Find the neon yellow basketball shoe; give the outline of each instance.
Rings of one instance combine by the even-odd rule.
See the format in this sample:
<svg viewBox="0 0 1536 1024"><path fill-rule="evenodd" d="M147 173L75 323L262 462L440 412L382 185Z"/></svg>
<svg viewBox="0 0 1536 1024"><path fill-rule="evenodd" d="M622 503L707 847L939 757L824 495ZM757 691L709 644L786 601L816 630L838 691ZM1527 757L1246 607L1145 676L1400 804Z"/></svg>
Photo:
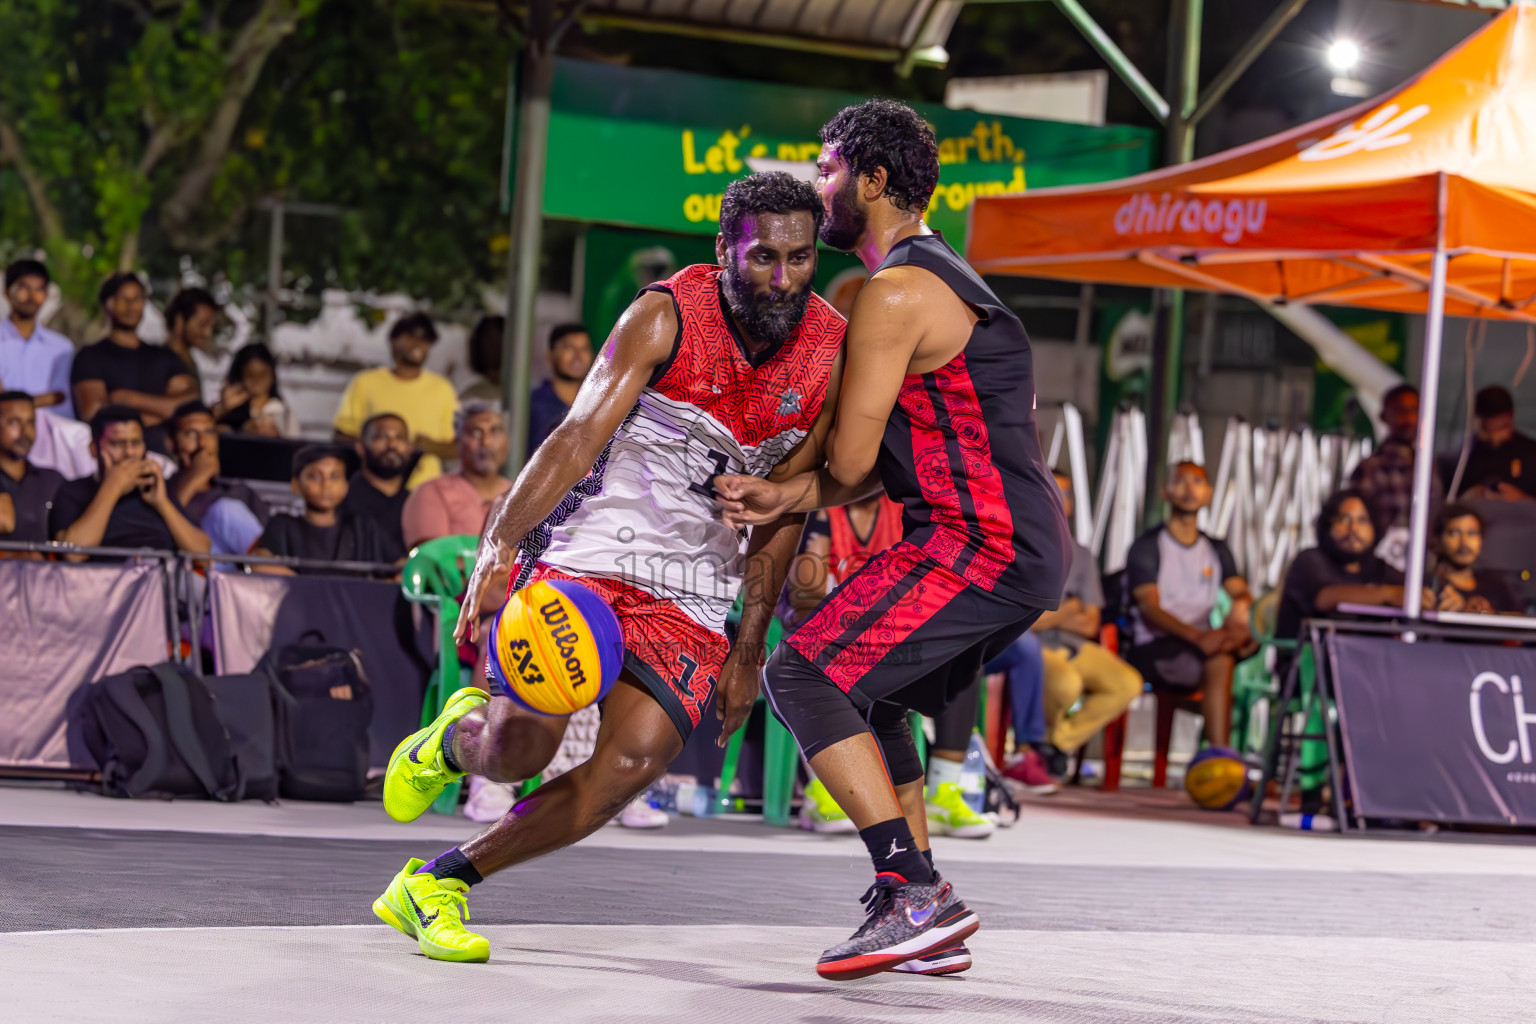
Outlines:
<svg viewBox="0 0 1536 1024"><path fill-rule="evenodd" d="M805 787L799 822L801 828L823 834L840 834L858 832L857 828L819 780L813 778Z"/></svg>
<svg viewBox="0 0 1536 1024"><path fill-rule="evenodd" d="M429 874L416 874L425 861L412 858L373 905L373 911L378 918L410 937L415 938L422 953L432 959L456 962L485 962L489 955L489 942L485 937L469 931L463 924L468 918L467 904L468 884L456 879L439 879Z"/></svg>
<svg viewBox="0 0 1536 1024"><path fill-rule="evenodd" d="M387 813L397 821L406 822L414 820L427 810L447 785L462 778L465 773L452 771L445 763L442 752L443 730L472 710L485 704L489 700L487 692L474 687L465 687L451 695L443 710L431 724L405 738L393 752L385 776L383 802Z"/></svg>
<svg viewBox="0 0 1536 1024"><path fill-rule="evenodd" d="M983 839L989 837L995 829L993 822L970 808L958 783L946 782L940 784L926 795L926 808L929 832L933 834L961 838Z"/></svg>

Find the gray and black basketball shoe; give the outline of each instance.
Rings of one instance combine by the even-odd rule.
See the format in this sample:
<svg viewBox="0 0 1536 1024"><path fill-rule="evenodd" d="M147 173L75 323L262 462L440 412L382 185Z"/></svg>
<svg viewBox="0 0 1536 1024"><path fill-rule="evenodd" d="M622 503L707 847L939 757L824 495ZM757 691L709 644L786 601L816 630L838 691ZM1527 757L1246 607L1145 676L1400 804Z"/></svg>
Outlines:
<svg viewBox="0 0 1536 1024"><path fill-rule="evenodd" d="M851 938L825 951L817 965L818 975L833 980L851 980L883 972L899 964L960 943L979 928L979 920L955 894L951 884L936 879L932 884L909 883L895 873L880 873L861 899L867 906L867 919Z"/></svg>

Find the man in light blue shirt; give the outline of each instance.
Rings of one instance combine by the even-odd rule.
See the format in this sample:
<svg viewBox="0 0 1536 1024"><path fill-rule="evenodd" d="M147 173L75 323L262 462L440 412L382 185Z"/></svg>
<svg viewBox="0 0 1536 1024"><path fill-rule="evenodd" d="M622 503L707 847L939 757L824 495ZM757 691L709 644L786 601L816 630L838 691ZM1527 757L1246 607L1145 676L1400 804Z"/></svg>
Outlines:
<svg viewBox="0 0 1536 1024"><path fill-rule="evenodd" d="M70 395L69 375L75 347L68 339L38 323L37 317L46 299L50 279L45 265L35 259L19 259L6 268L4 279L7 300L10 308L9 316L0 322L0 390L25 392L33 396L36 407L50 407L56 414L73 418L74 410Z"/></svg>

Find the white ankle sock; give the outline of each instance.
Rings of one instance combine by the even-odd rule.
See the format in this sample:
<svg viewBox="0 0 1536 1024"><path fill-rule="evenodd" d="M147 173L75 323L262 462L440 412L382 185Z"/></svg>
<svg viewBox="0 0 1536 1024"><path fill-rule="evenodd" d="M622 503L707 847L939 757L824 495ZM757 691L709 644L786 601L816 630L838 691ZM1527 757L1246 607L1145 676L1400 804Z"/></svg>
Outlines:
<svg viewBox="0 0 1536 1024"><path fill-rule="evenodd" d="M927 791L931 794L936 792L939 786L945 783L959 783L963 761L952 761L934 756L930 756L927 768Z"/></svg>

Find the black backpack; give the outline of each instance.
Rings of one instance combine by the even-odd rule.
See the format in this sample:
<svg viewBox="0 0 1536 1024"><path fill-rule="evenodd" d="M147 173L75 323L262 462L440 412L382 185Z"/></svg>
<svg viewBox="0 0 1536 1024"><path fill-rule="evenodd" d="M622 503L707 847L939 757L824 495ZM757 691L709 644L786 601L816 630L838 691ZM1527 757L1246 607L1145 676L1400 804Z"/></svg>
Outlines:
<svg viewBox="0 0 1536 1024"><path fill-rule="evenodd" d="M101 787L104 795L135 798L144 796L197 797L228 801L241 799L243 786L230 738L216 711L214 699L201 679L173 662L149 666L139 666L92 684L83 702L81 722L82 738L101 770Z"/></svg>
<svg viewBox="0 0 1536 1024"><path fill-rule="evenodd" d="M363 799L370 753L369 729L373 712L372 693L357 652L326 645L323 636L312 630L301 637L299 643L273 648L264 656L256 671L270 678L274 700L278 789L281 796L298 799L347 802ZM318 643L304 643L310 635L318 638Z"/></svg>
<svg viewBox="0 0 1536 1024"><path fill-rule="evenodd" d="M202 680L212 695L215 710L229 737L243 785L242 798L275 801L278 795L278 773L276 761L274 695L270 677L261 673L240 675L210 676Z"/></svg>

